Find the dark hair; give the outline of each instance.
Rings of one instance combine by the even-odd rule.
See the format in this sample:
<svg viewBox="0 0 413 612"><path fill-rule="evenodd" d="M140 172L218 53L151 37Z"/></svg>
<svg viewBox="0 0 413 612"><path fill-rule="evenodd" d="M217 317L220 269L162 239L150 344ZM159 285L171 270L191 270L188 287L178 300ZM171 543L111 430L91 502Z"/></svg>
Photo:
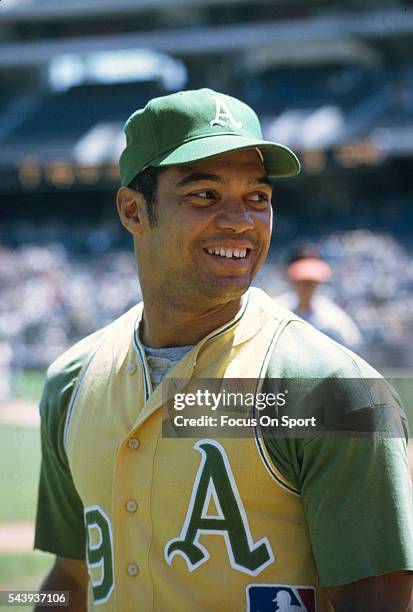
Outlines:
<svg viewBox="0 0 413 612"><path fill-rule="evenodd" d="M310 258L313 259L318 259L322 260L320 252L316 244L312 243L304 242L297 242L291 250L289 256L287 264L289 265L297 261Z"/></svg>
<svg viewBox="0 0 413 612"><path fill-rule="evenodd" d="M151 166L149 166L135 176L129 184L128 187L142 194L146 202L150 227L155 227L157 223L157 217L155 204L157 192L158 179L159 175L163 172L163 168Z"/></svg>

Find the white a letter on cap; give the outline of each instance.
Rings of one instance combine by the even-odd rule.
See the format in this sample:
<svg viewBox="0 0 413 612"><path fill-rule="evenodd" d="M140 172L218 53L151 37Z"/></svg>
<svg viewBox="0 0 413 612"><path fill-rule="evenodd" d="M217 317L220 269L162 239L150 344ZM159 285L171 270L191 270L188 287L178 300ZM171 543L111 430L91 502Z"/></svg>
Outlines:
<svg viewBox="0 0 413 612"><path fill-rule="evenodd" d="M217 96L211 96L210 99L215 100L216 108L216 114L214 119L210 122L210 126L218 125L225 126L225 121L221 118L226 118L226 123L231 122L233 126L238 129L242 129L242 122L236 121L225 103Z"/></svg>

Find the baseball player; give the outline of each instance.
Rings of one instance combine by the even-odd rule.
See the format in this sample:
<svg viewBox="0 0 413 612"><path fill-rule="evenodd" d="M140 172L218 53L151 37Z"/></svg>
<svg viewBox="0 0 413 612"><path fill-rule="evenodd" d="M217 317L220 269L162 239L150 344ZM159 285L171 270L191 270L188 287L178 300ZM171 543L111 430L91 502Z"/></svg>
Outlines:
<svg viewBox="0 0 413 612"><path fill-rule="evenodd" d="M307 378L314 393L322 381L331 380L341 402L325 406L348 415L367 414L370 422L382 421L387 408L363 381L356 394L350 380L379 376L366 363L273 302L265 293L250 286L268 251L272 229L271 178L298 174L300 164L292 151L282 145L264 141L256 114L240 100L204 88L155 98L126 122L126 146L120 158L121 187L116 198L120 220L133 237L143 301L117 320L78 343L50 366L41 404L43 457L39 492L35 547L56 554L56 562L41 589L71 591L70 610L170 612L303 610L307 611L405 611L411 593L413 562L410 479L407 467L405 436L330 437L315 433L309 437L263 436L251 420L250 436L223 436L211 426L207 435L166 435L163 428L168 403L177 391L184 394L201 380L257 380L268 392L278 380ZM395 421L403 431L404 418L397 413ZM397 409L397 398L389 397L389 408Z"/></svg>
<svg viewBox="0 0 413 612"><path fill-rule="evenodd" d="M286 271L286 275L292 286L293 291L277 296L277 303L292 311L318 329L346 347L356 351L362 348L363 340L358 327L348 314L326 296L318 294L318 287L329 280L332 272L328 263L321 258L317 248L309 243L295 249L290 258Z"/></svg>

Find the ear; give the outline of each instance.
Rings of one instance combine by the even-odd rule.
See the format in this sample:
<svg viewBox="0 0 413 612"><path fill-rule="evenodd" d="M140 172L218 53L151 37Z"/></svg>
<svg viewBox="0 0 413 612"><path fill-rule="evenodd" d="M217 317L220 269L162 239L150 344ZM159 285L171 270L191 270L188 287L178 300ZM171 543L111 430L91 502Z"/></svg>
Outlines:
<svg viewBox="0 0 413 612"><path fill-rule="evenodd" d="M116 200L118 213L122 224L127 230L133 234L141 233L140 232L146 220L146 211L145 202L142 194L128 187L122 187L118 190Z"/></svg>

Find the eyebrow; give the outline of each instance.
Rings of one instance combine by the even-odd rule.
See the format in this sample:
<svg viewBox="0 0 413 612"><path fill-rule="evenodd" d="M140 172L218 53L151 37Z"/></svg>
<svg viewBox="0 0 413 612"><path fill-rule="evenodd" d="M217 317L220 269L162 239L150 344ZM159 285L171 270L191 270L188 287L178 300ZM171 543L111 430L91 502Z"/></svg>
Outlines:
<svg viewBox="0 0 413 612"><path fill-rule="evenodd" d="M194 172L190 174L181 178L177 183L178 187L182 187L191 183L201 181L212 181L217 182L221 184L225 184L225 180L222 176L210 173ZM272 187L272 183L270 179L265 175L263 175L254 179L251 179L250 183L256 185L261 184L265 184Z"/></svg>

